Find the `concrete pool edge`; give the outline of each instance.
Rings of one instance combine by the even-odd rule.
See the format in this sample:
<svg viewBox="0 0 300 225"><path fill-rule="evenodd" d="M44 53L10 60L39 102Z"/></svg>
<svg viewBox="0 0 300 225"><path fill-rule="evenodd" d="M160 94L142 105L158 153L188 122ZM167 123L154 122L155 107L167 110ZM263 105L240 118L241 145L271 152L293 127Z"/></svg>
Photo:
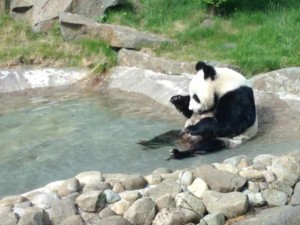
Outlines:
<svg viewBox="0 0 300 225"><path fill-rule="evenodd" d="M32 89L40 88L55 87L65 86L74 84L85 78L88 74L88 70L84 69L72 68L14 68L2 68L0 71L0 94L10 93L24 91Z"/></svg>

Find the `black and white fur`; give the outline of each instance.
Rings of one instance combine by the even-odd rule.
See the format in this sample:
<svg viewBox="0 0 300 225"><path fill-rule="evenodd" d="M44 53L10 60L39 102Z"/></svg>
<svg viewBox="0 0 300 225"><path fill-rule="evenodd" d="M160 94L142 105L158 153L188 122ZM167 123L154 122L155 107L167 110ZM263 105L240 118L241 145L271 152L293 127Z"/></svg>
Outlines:
<svg viewBox="0 0 300 225"><path fill-rule="evenodd" d="M241 144L255 136L257 132L257 124L256 111L253 91L247 79L239 73L229 68L215 68L201 61L196 64L197 73L190 82L189 91L189 95L184 96L180 95L173 96L170 101L184 116L190 119L195 115L211 113L211 116L205 117L195 124L190 125L185 128L184 133L193 136L201 136L198 142L193 144L191 148L184 151L180 151L176 149L171 150L171 158L177 159L187 157L196 153L201 154L218 150L225 148L232 148Z"/></svg>

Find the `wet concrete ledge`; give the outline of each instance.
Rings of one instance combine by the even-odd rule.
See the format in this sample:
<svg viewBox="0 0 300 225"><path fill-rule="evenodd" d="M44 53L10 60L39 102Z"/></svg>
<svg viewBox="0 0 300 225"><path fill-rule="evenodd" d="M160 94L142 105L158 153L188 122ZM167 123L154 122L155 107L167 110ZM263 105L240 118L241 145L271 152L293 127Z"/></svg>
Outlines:
<svg viewBox="0 0 300 225"><path fill-rule="evenodd" d="M2 68L4 69L0 69L0 94L6 93L10 93L15 92L38 88L54 87L70 85L76 83L88 75L88 71L84 69L74 69L70 68L66 69L48 68L16 68L8 69Z"/></svg>

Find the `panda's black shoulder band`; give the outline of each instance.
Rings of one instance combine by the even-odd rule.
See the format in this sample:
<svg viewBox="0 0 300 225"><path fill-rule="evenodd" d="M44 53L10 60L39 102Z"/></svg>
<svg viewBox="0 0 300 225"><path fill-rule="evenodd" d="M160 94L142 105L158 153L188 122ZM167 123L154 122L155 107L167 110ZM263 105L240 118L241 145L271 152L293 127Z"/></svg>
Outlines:
<svg viewBox="0 0 300 225"><path fill-rule="evenodd" d="M206 65L206 63L202 61L198 61L200 62L197 62L195 67L196 71L202 70Z"/></svg>

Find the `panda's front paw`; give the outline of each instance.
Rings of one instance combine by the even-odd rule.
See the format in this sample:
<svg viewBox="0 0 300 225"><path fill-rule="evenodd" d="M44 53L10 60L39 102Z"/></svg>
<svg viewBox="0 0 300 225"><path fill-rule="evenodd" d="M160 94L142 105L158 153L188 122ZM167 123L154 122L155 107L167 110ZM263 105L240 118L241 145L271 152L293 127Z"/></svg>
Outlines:
<svg viewBox="0 0 300 225"><path fill-rule="evenodd" d="M171 97L170 102L175 105L182 101L183 101L183 96L181 95L178 95Z"/></svg>
<svg viewBox="0 0 300 225"><path fill-rule="evenodd" d="M180 153L178 149L174 149L170 150L169 158L172 159L179 159L180 157L179 158L180 154Z"/></svg>
<svg viewBox="0 0 300 225"><path fill-rule="evenodd" d="M179 149L172 149L171 151L170 149L170 154L169 159L181 159L189 157L193 157L194 155L194 151L190 150L182 151L177 150Z"/></svg>
<svg viewBox="0 0 300 225"><path fill-rule="evenodd" d="M198 132L199 134L197 126L193 125L189 125L191 126L186 127L184 131L186 133L193 136L199 135Z"/></svg>

